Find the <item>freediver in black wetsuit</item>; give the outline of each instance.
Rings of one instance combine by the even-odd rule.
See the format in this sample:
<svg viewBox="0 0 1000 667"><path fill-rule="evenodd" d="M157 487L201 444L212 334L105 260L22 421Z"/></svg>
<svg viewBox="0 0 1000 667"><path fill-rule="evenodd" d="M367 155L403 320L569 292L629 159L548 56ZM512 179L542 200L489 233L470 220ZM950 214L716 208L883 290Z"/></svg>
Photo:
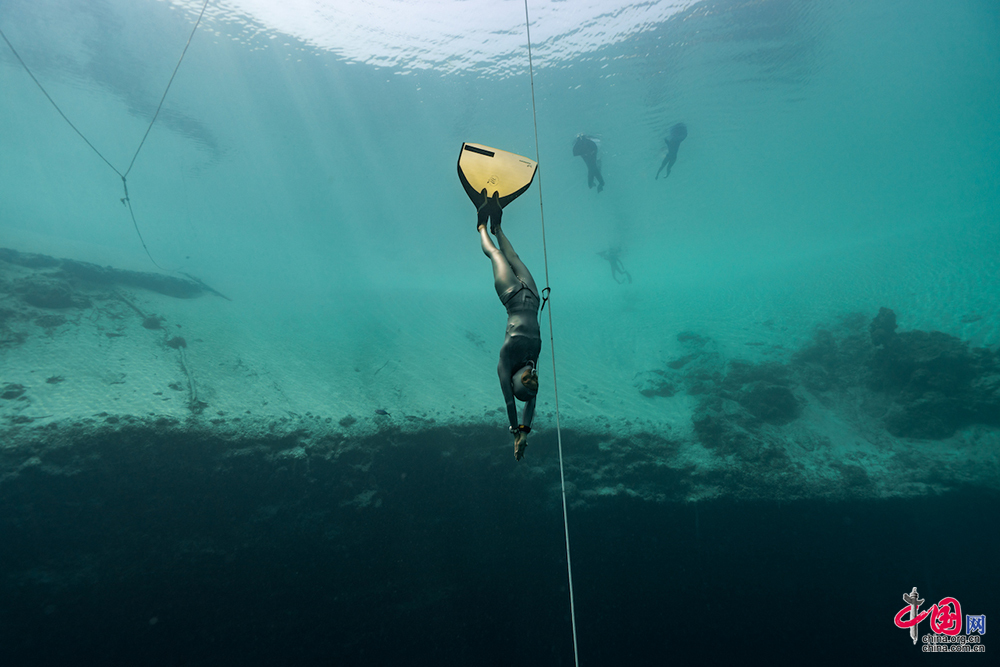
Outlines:
<svg viewBox="0 0 1000 667"><path fill-rule="evenodd" d="M501 209L495 197L479 207L477 230L480 234L482 250L492 263L496 291L508 314L505 339L500 351L497 371L506 406L511 432L515 437L514 447L516 460L521 459L527 446L527 438L534 415L538 382L536 369L541 343L538 315L541 295L532 276L515 251L500 227ZM518 423L515 398L525 402L523 421ZM491 230L496 237L499 247L494 244L486 230L487 217L491 218Z"/></svg>
<svg viewBox="0 0 1000 667"><path fill-rule="evenodd" d="M584 134L578 134L573 149L573 155L581 157L587 166L588 170L588 187L593 189L596 178L597 184L597 190L600 194L603 190L605 182L600 172L600 166L597 157L598 147L595 141L590 137Z"/></svg>
<svg viewBox="0 0 1000 667"><path fill-rule="evenodd" d="M618 247L596 253L601 257L608 261L611 267L612 277L620 285L623 281L617 278L618 273L622 273L630 285L632 281L631 275L625 269L620 258L621 247Z"/></svg>
<svg viewBox="0 0 1000 667"><path fill-rule="evenodd" d="M677 159L677 154L680 144L687 136L687 129L685 123L677 123L670 128L669 135L665 140L668 147L668 152L656 174L656 180L662 170L666 167L666 174L665 178L670 176L671 169Z"/></svg>

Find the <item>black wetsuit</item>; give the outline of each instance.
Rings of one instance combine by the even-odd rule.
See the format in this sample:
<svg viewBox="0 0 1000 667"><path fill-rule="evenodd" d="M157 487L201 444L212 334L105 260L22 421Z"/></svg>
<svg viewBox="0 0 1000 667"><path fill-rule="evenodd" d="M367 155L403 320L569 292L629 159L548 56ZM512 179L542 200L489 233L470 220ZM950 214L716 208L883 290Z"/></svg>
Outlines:
<svg viewBox="0 0 1000 667"><path fill-rule="evenodd" d="M511 286L500 295L501 302L506 308L508 315L505 339L500 351L498 367L498 374L506 405L510 426L515 429L519 426L513 390L512 379L514 373L530 362L536 365L541 348L541 340L538 316L540 301L538 295L520 279L517 283ZM523 425L530 428L535 408L535 397L525 404Z"/></svg>
<svg viewBox="0 0 1000 667"><path fill-rule="evenodd" d="M681 143L687 136L687 129L685 123L677 123L669 129L669 136L664 140L668 147L668 152L656 174L656 180L661 172L666 166L666 174L665 178L670 176L671 169L677 159L677 154Z"/></svg>
<svg viewBox="0 0 1000 667"><path fill-rule="evenodd" d="M573 155L581 157L584 161L588 169L588 184L589 188L593 188L596 180L598 184L598 192L602 191L605 183L600 171L597 159L598 146L593 140L584 135L579 135L577 138L573 148Z"/></svg>

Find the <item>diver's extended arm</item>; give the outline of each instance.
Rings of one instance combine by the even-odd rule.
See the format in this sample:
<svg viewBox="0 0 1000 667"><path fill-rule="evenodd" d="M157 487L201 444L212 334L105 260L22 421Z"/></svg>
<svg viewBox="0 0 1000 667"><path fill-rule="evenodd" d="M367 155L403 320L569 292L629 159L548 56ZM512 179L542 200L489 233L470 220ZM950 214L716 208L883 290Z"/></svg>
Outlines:
<svg viewBox="0 0 1000 667"><path fill-rule="evenodd" d="M511 381L513 370L505 362L501 354L501 359L498 365L498 375L501 387L505 400L509 423L512 429L516 430L518 425L517 416L517 411Z"/></svg>
<svg viewBox="0 0 1000 667"><path fill-rule="evenodd" d="M535 410L536 398L532 397L525 405L524 409L522 425L530 429Z"/></svg>
<svg viewBox="0 0 1000 667"><path fill-rule="evenodd" d="M530 431L530 425L533 418L535 403L535 398L533 398L526 403L524 411L524 424L515 431L514 430L515 440L514 444L515 448L515 459L519 461L523 458L525 449L527 446L527 436Z"/></svg>

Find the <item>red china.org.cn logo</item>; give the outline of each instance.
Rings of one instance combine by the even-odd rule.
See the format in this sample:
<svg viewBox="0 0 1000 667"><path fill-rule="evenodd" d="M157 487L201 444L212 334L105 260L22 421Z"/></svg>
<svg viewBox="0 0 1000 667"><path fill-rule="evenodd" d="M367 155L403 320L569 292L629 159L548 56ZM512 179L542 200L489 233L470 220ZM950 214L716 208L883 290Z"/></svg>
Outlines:
<svg viewBox="0 0 1000 667"><path fill-rule="evenodd" d="M968 652L985 653L985 647L982 643L982 638L986 633L986 615L965 615L966 633L961 635L963 617L960 602L954 597L945 597L925 611L919 610L926 600L919 598L916 586L910 593L902 596L907 605L896 614L894 620L896 626L902 629L909 629L913 644L917 643L919 636L918 628L920 623L929 619L930 628L933 633L922 635L922 652Z"/></svg>

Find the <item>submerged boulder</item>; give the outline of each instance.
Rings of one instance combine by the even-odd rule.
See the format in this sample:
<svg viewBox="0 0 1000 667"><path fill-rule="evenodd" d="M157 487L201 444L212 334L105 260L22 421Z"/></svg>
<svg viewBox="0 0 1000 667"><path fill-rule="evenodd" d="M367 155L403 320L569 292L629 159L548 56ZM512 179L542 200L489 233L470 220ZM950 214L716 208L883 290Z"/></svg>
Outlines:
<svg viewBox="0 0 1000 667"><path fill-rule="evenodd" d="M722 383L722 395L736 402L757 419L775 425L784 425L794 420L801 414L801 407L791 388L793 380L789 367L783 364L775 363L754 364L739 360L735 360L729 363L729 370Z"/></svg>
<svg viewBox="0 0 1000 667"><path fill-rule="evenodd" d="M895 343L897 334L896 333L897 324L895 312L888 308L881 307L879 313L871 322L869 329L872 344L877 348L891 346Z"/></svg>
<svg viewBox="0 0 1000 667"><path fill-rule="evenodd" d="M75 294L73 289L67 282L42 276L38 276L20 281L16 288L23 301L29 305L37 308L52 309L85 308L90 306L90 301L83 295Z"/></svg>
<svg viewBox="0 0 1000 667"><path fill-rule="evenodd" d="M786 424L798 418L801 412L801 407L799 401L788 387L763 381L757 381L743 387L738 394L737 402L753 415L764 422L776 425Z"/></svg>
<svg viewBox="0 0 1000 667"><path fill-rule="evenodd" d="M642 395L649 397L657 396L668 397L672 396L677 392L677 388L665 371L661 370L642 371L636 375L633 383Z"/></svg>
<svg viewBox="0 0 1000 667"><path fill-rule="evenodd" d="M870 387L891 396L892 404L885 418L886 427L894 436L939 439L950 437L958 429L971 423L1000 424L1000 363L995 352L985 348L973 348L956 337L937 331L930 332L915 330L897 333L893 311L884 307L870 325L874 352L870 364Z"/></svg>

